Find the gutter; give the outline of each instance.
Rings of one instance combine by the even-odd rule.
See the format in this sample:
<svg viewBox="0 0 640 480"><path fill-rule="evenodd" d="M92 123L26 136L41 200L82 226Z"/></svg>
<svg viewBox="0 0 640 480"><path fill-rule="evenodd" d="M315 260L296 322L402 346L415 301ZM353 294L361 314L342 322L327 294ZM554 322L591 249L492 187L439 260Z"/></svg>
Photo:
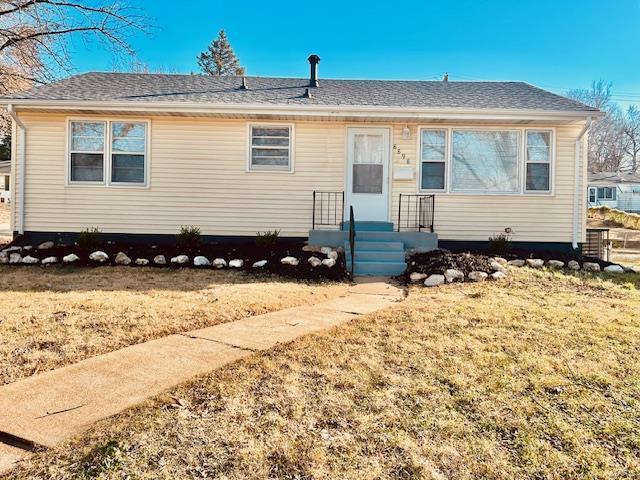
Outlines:
<svg viewBox="0 0 640 480"><path fill-rule="evenodd" d="M0 107L5 102L9 102L23 110L31 109L38 110L45 109L53 111L78 110L97 111L117 111L216 115L245 115L250 116L267 115L311 117L355 118L359 117L400 118L409 120L452 119L506 120L553 120L579 121L588 116L599 117L602 113L598 111L568 111L546 110L496 109L446 108L399 106L381 106L342 104L330 105L304 104L225 104L171 101L121 101L60 100L9 99L0 99Z"/></svg>
<svg viewBox="0 0 640 480"><path fill-rule="evenodd" d="M575 142L575 170L574 175L575 183L573 213L573 228L572 247L576 252L578 249L579 232L580 228L579 215L581 204L583 207L581 200L581 187L582 165L581 144L584 136L590 128L592 124L592 117L588 116L585 125L578 135Z"/></svg>
<svg viewBox="0 0 640 480"><path fill-rule="evenodd" d="M7 104L7 112L21 131L20 144L16 146L16 154L20 158L16 162L18 167L14 173L14 175L19 171L20 184L19 189L19 228L18 230L19 234L24 234L25 212L24 204L25 200L25 175L26 153L26 128L24 124L20 119L14 109L12 104Z"/></svg>

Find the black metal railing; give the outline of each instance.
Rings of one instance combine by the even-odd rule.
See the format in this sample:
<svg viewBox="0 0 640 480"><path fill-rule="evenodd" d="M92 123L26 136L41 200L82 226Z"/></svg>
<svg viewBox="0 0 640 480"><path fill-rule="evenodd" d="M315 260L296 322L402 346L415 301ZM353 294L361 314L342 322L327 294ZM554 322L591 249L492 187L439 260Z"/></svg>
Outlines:
<svg viewBox="0 0 640 480"><path fill-rule="evenodd" d="M434 219L435 199L435 195L405 194L399 194L397 230L413 230L422 231L423 229L434 232Z"/></svg>
<svg viewBox="0 0 640 480"><path fill-rule="evenodd" d="M313 197L312 230L318 226L338 226L342 229L344 214L344 191L317 191L313 190Z"/></svg>
<svg viewBox="0 0 640 480"><path fill-rule="evenodd" d="M350 271L352 276L354 275L355 249L355 243L356 233L355 222L354 217L353 206L350 206L349 225L349 242L351 258L351 267Z"/></svg>
<svg viewBox="0 0 640 480"><path fill-rule="evenodd" d="M588 228L586 231L586 236L585 241L582 245L582 255L585 256L598 258L605 261L608 261L609 231L607 228Z"/></svg>

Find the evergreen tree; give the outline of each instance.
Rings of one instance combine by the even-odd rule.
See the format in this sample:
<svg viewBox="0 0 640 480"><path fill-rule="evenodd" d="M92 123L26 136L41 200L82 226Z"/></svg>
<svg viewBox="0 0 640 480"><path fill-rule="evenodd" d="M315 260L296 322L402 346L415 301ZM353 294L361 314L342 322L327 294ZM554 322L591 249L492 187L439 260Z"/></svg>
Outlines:
<svg viewBox="0 0 640 480"><path fill-rule="evenodd" d="M210 75L221 76L244 75L245 69L242 67L229 42L225 30L221 29L217 38L210 44L207 50L203 52L197 57L198 65L203 72Z"/></svg>

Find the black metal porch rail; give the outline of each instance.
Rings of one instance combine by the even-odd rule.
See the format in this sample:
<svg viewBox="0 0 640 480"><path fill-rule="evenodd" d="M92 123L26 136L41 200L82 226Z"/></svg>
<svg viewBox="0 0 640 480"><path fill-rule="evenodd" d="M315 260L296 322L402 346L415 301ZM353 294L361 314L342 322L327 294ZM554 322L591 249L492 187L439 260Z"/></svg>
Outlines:
<svg viewBox="0 0 640 480"><path fill-rule="evenodd" d="M351 257L351 267L350 271L352 276L354 275L355 251L356 230L355 223L354 215L353 206L350 206L349 227L349 232L348 234L349 238L349 242Z"/></svg>
<svg viewBox="0 0 640 480"><path fill-rule="evenodd" d="M609 230L605 228L588 228L586 231L586 237L585 241L582 245L582 255L585 256L598 258L605 261L608 261Z"/></svg>
<svg viewBox="0 0 640 480"><path fill-rule="evenodd" d="M423 231L423 229L433 232L434 228L435 195L406 194L399 194L397 230L412 230Z"/></svg>
<svg viewBox="0 0 640 480"><path fill-rule="evenodd" d="M313 190L313 197L312 230L319 226L338 226L342 229L344 214L344 191L317 191Z"/></svg>

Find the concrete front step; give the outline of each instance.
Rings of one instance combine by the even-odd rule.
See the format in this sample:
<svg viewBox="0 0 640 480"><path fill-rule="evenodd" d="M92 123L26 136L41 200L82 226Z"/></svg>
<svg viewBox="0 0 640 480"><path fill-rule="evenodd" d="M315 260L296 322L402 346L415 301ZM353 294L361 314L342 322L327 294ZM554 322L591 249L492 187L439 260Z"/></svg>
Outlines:
<svg viewBox="0 0 640 480"><path fill-rule="evenodd" d="M394 226L392 222L370 221L355 221L355 228L356 232L394 232ZM346 221L342 223L342 228L345 232L349 230L349 222Z"/></svg>
<svg viewBox="0 0 640 480"><path fill-rule="evenodd" d="M367 261L390 262L405 262L405 254L404 250L393 251L377 250L360 250L356 249L356 261ZM346 261L351 262L351 254L350 250L346 249Z"/></svg>
<svg viewBox="0 0 640 480"><path fill-rule="evenodd" d="M363 250L374 251L404 251L404 243L396 241L395 242L389 241L368 241L360 240L356 239L355 246L356 253ZM350 250L349 242L345 242L344 247L346 252Z"/></svg>
<svg viewBox="0 0 640 480"><path fill-rule="evenodd" d="M403 262L390 262L368 261L363 261L357 260L354 264L354 275L377 276L394 276L402 274L405 270L407 265Z"/></svg>

